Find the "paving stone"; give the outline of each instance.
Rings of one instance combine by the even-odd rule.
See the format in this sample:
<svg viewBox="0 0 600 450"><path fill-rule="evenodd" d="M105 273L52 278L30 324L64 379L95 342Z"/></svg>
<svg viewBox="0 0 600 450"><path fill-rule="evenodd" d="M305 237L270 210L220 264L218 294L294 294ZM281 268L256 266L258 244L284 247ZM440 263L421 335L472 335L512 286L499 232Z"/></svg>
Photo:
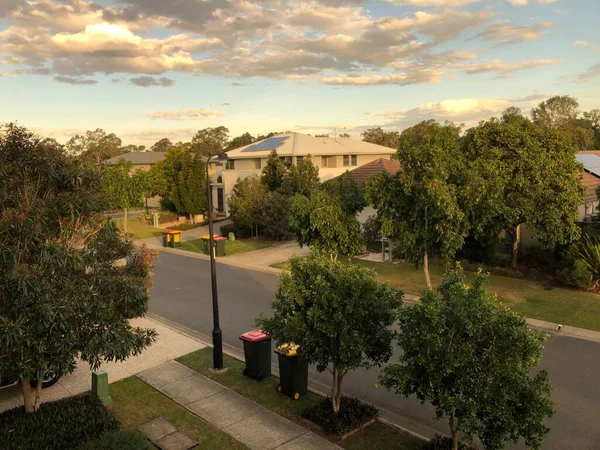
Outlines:
<svg viewBox="0 0 600 450"><path fill-rule="evenodd" d="M177 431L155 441L155 443L160 449L165 450L188 450L193 448L197 446L198 442L193 440L191 437L184 433L179 431Z"/></svg>
<svg viewBox="0 0 600 450"><path fill-rule="evenodd" d="M212 424L218 427L223 428L233 424L265 410L264 408L234 392L227 390L223 392L195 402L187 405L188 408Z"/></svg>
<svg viewBox="0 0 600 450"><path fill-rule="evenodd" d="M306 433L276 448L276 450L339 450L340 447L313 433Z"/></svg>
<svg viewBox="0 0 600 450"><path fill-rule="evenodd" d="M225 390L223 386L194 372L192 376L174 382L166 385L160 386L161 391L182 405L187 405L202 399L219 393Z"/></svg>
<svg viewBox="0 0 600 450"><path fill-rule="evenodd" d="M271 450L307 432L307 430L274 413L269 411L265 411L238 422L224 429L229 434L253 450Z"/></svg>
<svg viewBox="0 0 600 450"><path fill-rule="evenodd" d="M163 437L176 431L176 427L174 426L165 419L160 417L149 422L142 424L138 428L143 434L151 440L155 441Z"/></svg>
<svg viewBox="0 0 600 450"><path fill-rule="evenodd" d="M137 376L149 384L155 387L160 387L174 382L190 376L196 374L196 372L189 368L175 361L170 361L139 373Z"/></svg>

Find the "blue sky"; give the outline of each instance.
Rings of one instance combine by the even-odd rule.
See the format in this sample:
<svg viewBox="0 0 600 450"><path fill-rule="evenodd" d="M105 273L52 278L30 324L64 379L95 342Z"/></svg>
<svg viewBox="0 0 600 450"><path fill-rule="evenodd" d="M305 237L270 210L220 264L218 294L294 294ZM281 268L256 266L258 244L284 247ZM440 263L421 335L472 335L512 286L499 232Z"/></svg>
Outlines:
<svg viewBox="0 0 600 450"><path fill-rule="evenodd" d="M374 126L400 130L424 119L452 120L470 125L497 114L510 105L520 106L524 112L550 95L567 94L578 98L582 111L600 107L600 8L596 0L376 0L273 0L254 2L235 0L131 0L92 2L81 0L0 0L0 122L14 121L65 143L71 135L100 127L121 137L124 143L150 144L163 137L188 141L197 129L225 124L233 137L247 131L253 134L290 130L311 133L332 133L335 126L358 138L362 130Z"/></svg>

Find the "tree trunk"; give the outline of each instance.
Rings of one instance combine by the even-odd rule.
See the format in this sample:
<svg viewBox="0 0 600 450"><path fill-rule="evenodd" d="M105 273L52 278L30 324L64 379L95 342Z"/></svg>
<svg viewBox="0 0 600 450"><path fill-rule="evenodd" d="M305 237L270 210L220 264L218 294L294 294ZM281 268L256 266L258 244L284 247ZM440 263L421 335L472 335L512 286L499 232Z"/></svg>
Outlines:
<svg viewBox="0 0 600 450"><path fill-rule="evenodd" d="M336 400L337 408L336 413L337 411L338 413L341 406L342 390L342 386L343 376L342 374L338 369L337 393L337 397Z"/></svg>
<svg viewBox="0 0 600 450"><path fill-rule="evenodd" d="M124 233L127 234L128 232L128 228L127 224L128 218L128 209L126 208L124 208L124 220L123 224Z"/></svg>
<svg viewBox="0 0 600 450"><path fill-rule="evenodd" d="M521 236L521 226L519 223L511 233L512 241L512 254L511 267L517 267L518 259L518 252Z"/></svg>
<svg viewBox="0 0 600 450"><path fill-rule="evenodd" d="M35 411L39 410L39 409L41 402L42 387L43 379L43 375L42 377L40 373L37 380L35 395L35 399L34 408Z"/></svg>
<svg viewBox="0 0 600 450"><path fill-rule="evenodd" d="M459 441L458 438L458 431L456 427L454 415L451 415L449 420L450 430L451 428L452 446L452 450L458 450L458 445Z"/></svg>
<svg viewBox="0 0 600 450"><path fill-rule="evenodd" d="M428 257L428 253L427 250L424 254L423 261L423 266L425 277L427 288L430 289L432 288L429 271Z"/></svg>
<svg viewBox="0 0 600 450"><path fill-rule="evenodd" d="M31 391L30 382L29 378L25 378L20 380L22 390L25 410L26 413L30 413L33 412L33 407L31 399Z"/></svg>
<svg viewBox="0 0 600 450"><path fill-rule="evenodd" d="M336 415L339 411L339 402L338 404L339 396L339 388L338 384L339 380L339 373L338 369L334 365L332 374L333 374L332 392L331 399L333 410Z"/></svg>

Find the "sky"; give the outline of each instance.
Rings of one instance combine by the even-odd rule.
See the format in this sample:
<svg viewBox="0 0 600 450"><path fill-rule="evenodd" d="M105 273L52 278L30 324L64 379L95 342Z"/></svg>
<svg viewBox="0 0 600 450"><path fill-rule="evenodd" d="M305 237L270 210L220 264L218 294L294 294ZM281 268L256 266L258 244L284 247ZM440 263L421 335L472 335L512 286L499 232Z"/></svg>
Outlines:
<svg viewBox="0 0 600 450"><path fill-rule="evenodd" d="M121 137L124 144L150 145L165 136L174 141L189 141L197 129L226 125L232 136L283 131L331 134L345 132L357 139L366 128L380 126L387 130L401 130L425 119L450 120L470 126L499 113L508 106L518 106L525 112L549 96L567 94L577 98L583 111L600 107L600 3L596 0L281 0L254 1L234 0L0 0L0 123L14 122L65 143L72 135L99 128Z"/></svg>

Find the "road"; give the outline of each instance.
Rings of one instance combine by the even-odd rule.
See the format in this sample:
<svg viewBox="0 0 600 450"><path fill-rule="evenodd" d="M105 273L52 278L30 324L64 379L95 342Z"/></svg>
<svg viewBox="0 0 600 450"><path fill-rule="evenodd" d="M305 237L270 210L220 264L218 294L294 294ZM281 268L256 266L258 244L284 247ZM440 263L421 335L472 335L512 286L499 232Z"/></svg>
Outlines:
<svg viewBox="0 0 600 450"><path fill-rule="evenodd" d="M600 343L593 342L552 334L547 342L541 367L548 371L553 390L552 396L556 412L553 418L548 421L551 431L544 444L543 449L600 449L600 383L597 378L600 371ZM151 292L149 311L183 326L204 334L210 334L212 327L212 318L209 261L169 253L161 252L155 270L154 286ZM277 286L277 275L219 264L217 266L221 325L224 343L239 349L243 348L237 336L255 327L253 319L259 312L269 312L273 294ZM367 371L362 369L348 374L344 390L346 394L359 397L414 423L416 432L421 425L442 432L447 432L447 423L434 420L434 409L429 405L422 405L414 398L405 399L375 386L377 379L377 369ZM324 386L330 386L328 372L320 374L311 369L311 380ZM526 448L520 444L509 448Z"/></svg>

